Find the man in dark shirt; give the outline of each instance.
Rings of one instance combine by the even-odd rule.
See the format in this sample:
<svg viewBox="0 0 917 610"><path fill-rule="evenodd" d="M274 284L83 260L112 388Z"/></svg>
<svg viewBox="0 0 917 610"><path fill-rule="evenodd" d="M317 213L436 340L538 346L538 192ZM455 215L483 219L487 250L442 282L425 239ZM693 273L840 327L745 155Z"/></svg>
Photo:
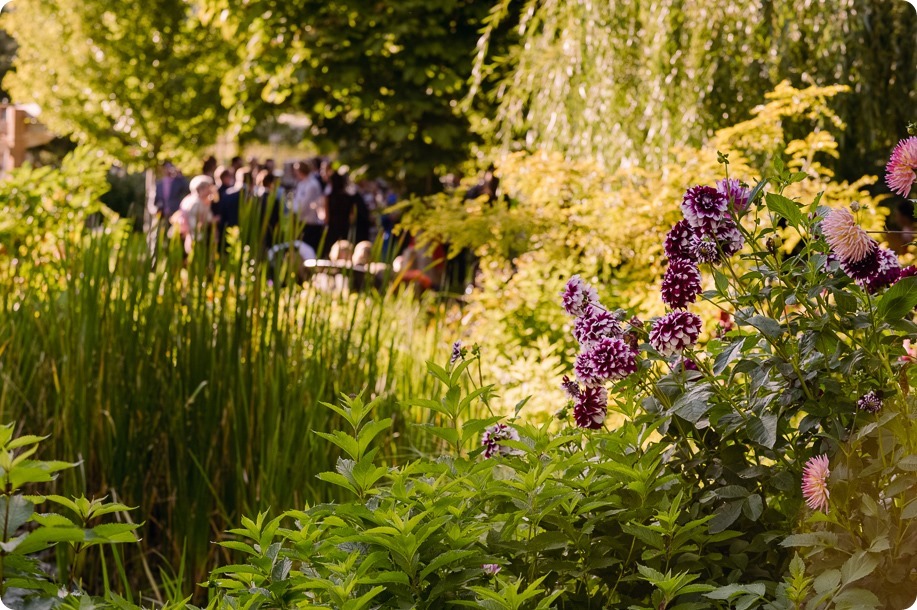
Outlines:
<svg viewBox="0 0 917 610"><path fill-rule="evenodd" d="M219 238L222 243L226 228L239 225L239 211L242 186L234 186L234 174L229 168L221 168L217 170L219 200L212 205L212 213L219 218L218 223Z"/></svg>

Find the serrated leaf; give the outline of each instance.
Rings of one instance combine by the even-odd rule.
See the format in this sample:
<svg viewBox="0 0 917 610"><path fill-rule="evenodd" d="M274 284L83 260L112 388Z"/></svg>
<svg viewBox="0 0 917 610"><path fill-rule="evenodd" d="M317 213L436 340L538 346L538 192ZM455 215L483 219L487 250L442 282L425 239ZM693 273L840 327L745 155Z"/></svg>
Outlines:
<svg viewBox="0 0 917 610"><path fill-rule="evenodd" d="M841 578L845 585L861 579L872 573L878 565L878 560L874 557L865 551L860 551L846 560L841 569Z"/></svg>
<svg viewBox="0 0 917 610"><path fill-rule="evenodd" d="M791 226L798 227L804 224L805 219L800 209L799 204L783 196L773 193L768 193L765 197L766 205L769 211L787 220Z"/></svg>
<svg viewBox="0 0 917 610"><path fill-rule="evenodd" d="M917 304L917 277L907 277L898 281L882 295L876 306L877 317L882 320L888 321L900 319L912 312Z"/></svg>

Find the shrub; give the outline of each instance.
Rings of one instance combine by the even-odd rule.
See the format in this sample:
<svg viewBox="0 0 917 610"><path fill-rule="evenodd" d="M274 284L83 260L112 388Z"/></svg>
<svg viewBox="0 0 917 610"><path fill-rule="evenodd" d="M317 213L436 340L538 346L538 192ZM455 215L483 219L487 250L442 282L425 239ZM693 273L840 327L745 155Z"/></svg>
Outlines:
<svg viewBox="0 0 917 610"><path fill-rule="evenodd" d="M346 452L334 471L320 476L350 491L355 500L343 505L315 505L268 520L263 516L232 533L258 543L226 543L251 556L249 563L219 569L212 578L217 604L283 606L304 603L336 607L441 607L447 604L507 608L863 608L904 607L917 595L915 545L917 446L912 385L917 354L904 340L917 332L911 315L917 303L917 271L878 244L847 209L824 206L822 193L801 202L788 196L806 176L777 163L773 177L750 188L737 183L688 189L681 207L687 227L682 247L668 246L669 268L692 268L710 280L709 289L667 294L685 285L662 282L663 298L683 309L701 299L724 315L706 343L698 343L704 324L699 315L679 308L650 322L604 306L597 292L579 277L569 281L562 297L581 349L572 367L577 379L563 381L571 400L558 416L590 431L524 422L517 417L476 419L469 410L478 400L489 410L494 391L470 373L481 361L456 347L449 367L427 366L443 388L433 399L413 401L439 416L428 430L451 445L450 455L426 457L391 469L374 465L371 441L389 421L365 422L369 409L359 397L334 408L350 426L323 436ZM478 388L466 395L458 384L464 375ZM719 163L734 177L736 167L722 154ZM607 430L609 412L623 422ZM859 203L853 212L870 217Z"/></svg>
<svg viewBox="0 0 917 610"><path fill-rule="evenodd" d="M498 159L497 170L507 199L490 206L477 201L466 202L443 196L417 201L406 216L408 228L422 240L451 242L453 254L468 246L480 257L480 287L471 295L469 340L478 342L490 356L486 364L512 406L536 385L539 389L531 407L548 414L563 395L543 389L555 385L559 365L571 366L575 350L569 322L556 307L556 297L567 278L576 273L596 284L607 306L629 308L644 316L662 313L658 284L664 271L664 235L679 216L678 203L687 184L711 184L723 176L717 151L729 151L730 173L750 180L772 166L777 158L785 168L806 178L786 186L785 196L809 201L822 191L824 204L841 208L857 200L862 204L861 221L870 229L882 229L885 214L867 190L877 179L868 175L853 183L838 181L822 161L837 154L834 134L844 127L829 104L843 87L797 89L781 83L754 112L753 118L715 133L702 147L675 149L673 162L651 167L626 167L612 173L587 160L570 160L544 152L509 154ZM792 252L799 238L792 232L784 238L783 251ZM787 134L806 126L811 133L802 139L790 139ZM531 366L518 367L520 359Z"/></svg>

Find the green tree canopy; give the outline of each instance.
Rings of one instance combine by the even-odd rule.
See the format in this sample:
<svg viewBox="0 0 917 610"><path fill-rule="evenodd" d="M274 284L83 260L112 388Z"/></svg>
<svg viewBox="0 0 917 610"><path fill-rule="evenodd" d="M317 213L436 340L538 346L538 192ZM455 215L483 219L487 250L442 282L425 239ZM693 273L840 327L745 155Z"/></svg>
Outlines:
<svg viewBox="0 0 917 610"><path fill-rule="evenodd" d="M414 192L429 192L435 168L451 167L465 160L472 137L469 116L461 109L471 70L474 49L488 4L471 0L322 0L253 0L242 4L228 0L204 0L210 20L221 25L226 39L234 41L239 55L238 66L225 78L224 101L234 106L236 123L242 124L266 112L296 112L305 115L310 123L309 136L353 165L367 164L372 172L402 181Z"/></svg>
<svg viewBox="0 0 917 610"><path fill-rule="evenodd" d="M225 118L220 102L220 88L228 54L225 42L202 27L192 4L185 0L148 0L144 2L109 2L105 0L18 0L0 16L0 24L15 37L18 48L13 70L2 82L17 102L37 102L42 108L41 120L55 131L101 149L127 165L147 167L168 156L194 153L213 142Z"/></svg>
<svg viewBox="0 0 917 610"><path fill-rule="evenodd" d="M543 146L576 158L596 158L611 167L662 162L671 158L673 145L698 145L718 129L748 118L759 97L785 79L799 87L840 84L851 86L851 93L835 100L835 108L848 129L840 137L842 174L850 178L875 171L914 116L917 88L917 13L902 0L824 0L817 2L760 0L711 3L706 0L624 0L611 3L586 0L499 0L489 27L511 25L523 34L509 54L488 49L489 34L482 38L476 76L487 83L489 70L498 70L499 84L483 89L499 102L495 132L505 146Z"/></svg>

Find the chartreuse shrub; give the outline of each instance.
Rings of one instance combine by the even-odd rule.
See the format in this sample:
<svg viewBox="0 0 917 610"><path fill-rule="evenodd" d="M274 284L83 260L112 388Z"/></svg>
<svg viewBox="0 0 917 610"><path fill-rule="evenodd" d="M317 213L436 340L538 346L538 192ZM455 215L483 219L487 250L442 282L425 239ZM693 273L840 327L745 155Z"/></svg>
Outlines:
<svg viewBox="0 0 917 610"><path fill-rule="evenodd" d="M604 307L596 289L579 277L571 278L561 296L580 350L563 386L569 396L559 431L517 418L475 417L473 404L487 413L496 389L479 384L479 353L455 347L449 367L428 366L442 390L418 403L437 414L428 431L449 442L450 451L389 468L376 463L373 440L390 422L370 419L371 408L359 396L332 407L347 425L322 436L342 451L335 470L320 477L350 492L351 503L321 505L246 522L228 545L248 557L248 562L219 569L212 577L213 606L392 608L468 606L491 608L741 608L746 609L905 608L917 597L917 403L910 389L915 383L917 270L904 266L859 225L865 209L831 208L820 194L804 201L788 196L804 176L783 166L752 188L722 154L723 181L689 188L682 199L679 219L659 245L667 260L660 295L669 312L646 323L630 312ZM720 312L708 320L693 311L700 301ZM459 384L463 377L476 389L468 395Z"/></svg>
<svg viewBox="0 0 917 610"><path fill-rule="evenodd" d="M53 494L39 494L60 472L78 465L66 462L34 459L40 444L45 439L32 435L14 436L14 424L0 425L0 597L10 607L48 607L51 600L58 602L70 596L84 596L81 576L92 549L111 548L111 552L118 557L112 545L138 542L135 532L140 526L131 522L111 521L109 517L121 515L130 509L125 505L100 499L88 499L84 496L69 498ZM112 596L106 571L105 592Z"/></svg>

